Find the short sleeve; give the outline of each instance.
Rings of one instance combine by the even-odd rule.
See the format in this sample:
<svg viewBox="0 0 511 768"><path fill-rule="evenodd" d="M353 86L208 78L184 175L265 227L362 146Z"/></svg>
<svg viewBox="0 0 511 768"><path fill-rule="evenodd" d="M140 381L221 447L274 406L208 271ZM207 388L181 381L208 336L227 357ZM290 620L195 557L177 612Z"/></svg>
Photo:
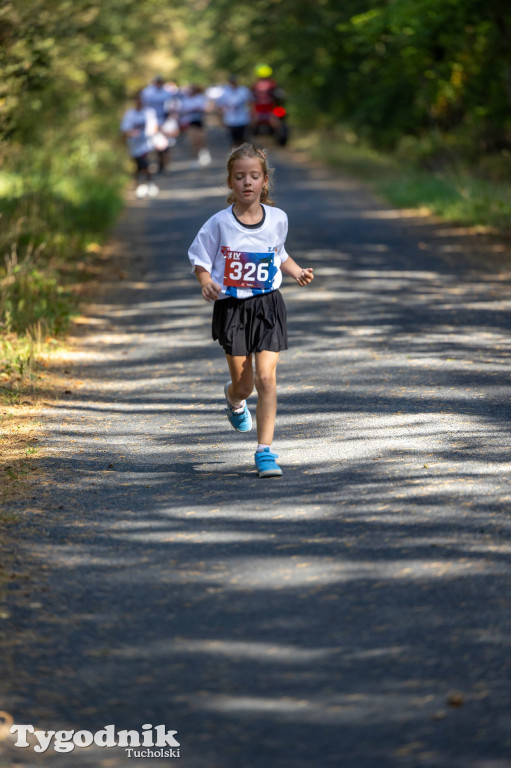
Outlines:
<svg viewBox="0 0 511 768"><path fill-rule="evenodd" d="M121 132L126 132L132 129L132 122L131 111L127 111L123 116L121 121L120 128Z"/></svg>
<svg viewBox="0 0 511 768"><path fill-rule="evenodd" d="M211 274L213 263L219 247L217 229L212 220L208 220L198 233L189 249L188 254L189 259L192 265L192 273L196 267L201 266Z"/></svg>
<svg viewBox="0 0 511 768"><path fill-rule="evenodd" d="M146 113L146 132L151 136L157 132L158 128L158 121L156 111L152 108L147 108Z"/></svg>
<svg viewBox="0 0 511 768"><path fill-rule="evenodd" d="M285 262L288 259L289 255L286 250L285 245L286 240L288 232L288 218L286 213L282 212L282 219L279 223L279 234L277 251L277 255L279 258L281 263Z"/></svg>

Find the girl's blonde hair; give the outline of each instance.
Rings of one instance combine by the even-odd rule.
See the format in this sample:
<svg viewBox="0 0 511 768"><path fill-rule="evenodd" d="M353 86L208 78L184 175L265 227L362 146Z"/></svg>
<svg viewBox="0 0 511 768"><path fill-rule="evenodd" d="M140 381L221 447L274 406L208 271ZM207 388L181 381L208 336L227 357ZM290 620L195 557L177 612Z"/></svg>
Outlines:
<svg viewBox="0 0 511 768"><path fill-rule="evenodd" d="M264 176L268 177L268 182L262 187L260 202L267 205L273 206L274 202L270 198L269 194L273 171L268 164L266 152L252 143L246 142L238 146L234 147L229 156L227 162L227 168L228 174L227 181L229 182L232 174L235 161L242 158L255 158L260 162L262 171ZM231 189L226 201L231 204L237 201Z"/></svg>

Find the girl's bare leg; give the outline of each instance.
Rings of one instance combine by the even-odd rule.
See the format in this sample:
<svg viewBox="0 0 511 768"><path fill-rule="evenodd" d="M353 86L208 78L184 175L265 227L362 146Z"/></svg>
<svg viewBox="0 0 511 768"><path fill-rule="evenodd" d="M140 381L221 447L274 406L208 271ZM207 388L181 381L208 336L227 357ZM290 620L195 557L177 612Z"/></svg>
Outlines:
<svg viewBox="0 0 511 768"><path fill-rule="evenodd" d="M189 141L191 152L195 158L197 157L201 149L205 148L206 144L205 140L206 136L204 128L200 128L196 126L191 126L187 129L188 133Z"/></svg>
<svg viewBox="0 0 511 768"><path fill-rule="evenodd" d="M277 407L277 393L276 370L279 356L279 352L264 351L256 354L255 363L256 372L255 377L255 384L258 394L258 398L256 410L258 444L272 445Z"/></svg>
<svg viewBox="0 0 511 768"><path fill-rule="evenodd" d="M242 401L247 399L252 393L254 389L254 376L253 371L252 356L233 356L226 354L226 357L232 382L227 392L228 400L234 407L238 407Z"/></svg>

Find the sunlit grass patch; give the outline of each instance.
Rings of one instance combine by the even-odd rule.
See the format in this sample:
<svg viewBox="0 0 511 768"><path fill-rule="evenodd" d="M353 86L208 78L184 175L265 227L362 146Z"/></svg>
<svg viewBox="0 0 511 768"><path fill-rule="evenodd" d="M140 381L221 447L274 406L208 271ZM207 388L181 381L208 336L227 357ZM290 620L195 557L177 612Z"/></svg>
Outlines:
<svg viewBox="0 0 511 768"><path fill-rule="evenodd" d="M34 406L25 402L22 392L4 389L0 382L0 523L5 524L13 519L6 504L11 499L20 497L20 493L28 493L30 489L29 479L37 472L37 463L41 450L40 443L39 426L34 419Z"/></svg>
<svg viewBox="0 0 511 768"><path fill-rule="evenodd" d="M9 156L4 156L0 180L0 333L3 339L0 349L0 378L28 375L34 370L36 355L35 337L57 336L65 332L74 313L78 311L80 286L87 278L87 267L94 259L122 207L126 181L125 154L93 133L66 137L54 135L45 146L12 147Z"/></svg>
<svg viewBox="0 0 511 768"><path fill-rule="evenodd" d="M511 175L497 174L488 158L477 166L459 161L443 161L438 169L420 167L427 163L420 151L420 146L393 154L380 152L361 141L350 131L336 129L325 132L310 133L296 140L294 144L298 149L304 150L313 158L329 164L368 182L375 191L397 207L406 208L427 208L431 213L449 221L506 234L511 233Z"/></svg>

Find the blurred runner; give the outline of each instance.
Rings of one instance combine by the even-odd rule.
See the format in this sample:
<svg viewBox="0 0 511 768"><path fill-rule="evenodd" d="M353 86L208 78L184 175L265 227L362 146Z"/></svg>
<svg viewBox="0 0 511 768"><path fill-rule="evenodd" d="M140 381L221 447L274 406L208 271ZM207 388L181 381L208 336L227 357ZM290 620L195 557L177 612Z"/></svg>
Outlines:
<svg viewBox="0 0 511 768"><path fill-rule="evenodd" d="M206 166L210 164L211 160L211 155L207 145L207 137L205 124L205 120L208 103L208 99L201 87L197 85L191 85L189 90L181 95L180 102L180 124L181 130L185 132L192 155L199 166Z"/></svg>
<svg viewBox="0 0 511 768"><path fill-rule="evenodd" d="M165 82L161 75L156 75L150 84L142 90L141 94L143 105L155 111L159 129L154 138L154 148L158 156L158 169L160 173L164 171L168 165L170 155L169 148L175 144L175 139L179 133L179 129L175 130L175 124L172 120L172 129L168 123L169 117L176 109L175 103L179 93L177 85L172 82Z"/></svg>
<svg viewBox="0 0 511 768"><path fill-rule="evenodd" d="M173 102L169 109L175 110L168 113L163 123L159 128L158 132L154 138L154 144L159 156L159 171L162 172L169 169L171 160L171 150L176 144L180 134L179 119L179 115L177 108Z"/></svg>
<svg viewBox="0 0 511 768"><path fill-rule="evenodd" d="M155 197L160 190L152 181L149 165L149 154L153 148L153 138L158 130L158 122L155 110L143 105L141 91L135 97L135 105L124 113L121 121L120 130L126 139L130 155L133 159L136 167L135 172L136 194L139 199L148 196Z"/></svg>
<svg viewBox="0 0 511 768"><path fill-rule="evenodd" d="M254 97L250 89L245 86L239 84L238 78L235 74L231 74L228 79L228 83L222 90L221 96L216 101L217 105L221 108L223 116L223 122L230 132L232 142L235 147L246 141L248 129L251 121L251 107L254 101Z"/></svg>

